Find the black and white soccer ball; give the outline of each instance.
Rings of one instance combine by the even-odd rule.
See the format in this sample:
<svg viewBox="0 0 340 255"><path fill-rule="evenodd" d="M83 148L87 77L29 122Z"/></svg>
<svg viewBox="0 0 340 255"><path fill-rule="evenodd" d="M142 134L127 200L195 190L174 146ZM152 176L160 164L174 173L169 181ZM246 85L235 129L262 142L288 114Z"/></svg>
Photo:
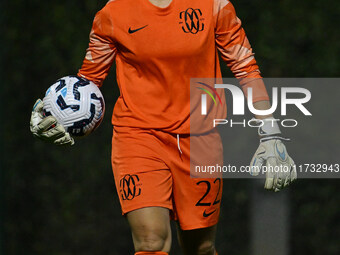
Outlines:
<svg viewBox="0 0 340 255"><path fill-rule="evenodd" d="M79 137L88 135L98 127L103 118L105 110L105 104L103 95L97 86L92 82L84 78L76 76L67 76L58 80L50 87L48 89L43 100L44 106L44 113L46 116L53 115L59 123L63 125L66 131L70 133L70 135Z"/></svg>

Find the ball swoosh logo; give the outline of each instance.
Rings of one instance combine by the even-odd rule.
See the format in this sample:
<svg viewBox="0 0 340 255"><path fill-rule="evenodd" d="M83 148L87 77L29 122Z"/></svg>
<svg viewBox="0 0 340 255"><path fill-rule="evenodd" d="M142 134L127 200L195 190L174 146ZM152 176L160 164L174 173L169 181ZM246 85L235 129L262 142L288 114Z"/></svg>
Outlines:
<svg viewBox="0 0 340 255"><path fill-rule="evenodd" d="M136 29L131 29L131 27L129 27L128 33L131 34L136 32L148 26L149 25L145 25L145 26L140 27Z"/></svg>

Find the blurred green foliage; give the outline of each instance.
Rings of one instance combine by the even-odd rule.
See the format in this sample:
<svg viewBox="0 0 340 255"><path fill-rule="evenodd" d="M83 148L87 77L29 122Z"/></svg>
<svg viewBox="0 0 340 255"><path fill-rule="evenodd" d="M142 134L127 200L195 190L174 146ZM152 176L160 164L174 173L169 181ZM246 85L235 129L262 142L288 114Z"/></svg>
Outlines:
<svg viewBox="0 0 340 255"><path fill-rule="evenodd" d="M94 15L107 2L90 0L74 1L38 1L8 0L1 2L0 14L1 28L1 95L2 113L1 128L3 153L1 155L4 202L0 205L4 214L4 244L5 254L15 255L46 254L57 255L80 254L133 254L132 244L128 227L124 218L120 216L120 208L114 185L110 163L111 113L119 92L116 85L114 71L109 75L102 89L106 99L107 111L101 127L87 139L79 140L73 148L56 147L34 139L29 130L29 119L32 105L37 97L43 97L47 87L60 77L76 73L81 64L87 46L89 33ZM255 51L257 60L265 77L339 77L339 39L338 27L340 4L331 0L319 1L252 1L241 0L233 2ZM291 201L291 254L340 254L340 245L338 239L340 228L340 194L337 180L301 180L290 189ZM223 211L219 228L218 243L220 254L249 254L249 200L249 180L226 180L224 187ZM178 246L174 243L173 254L178 254ZM318 139L317 133L304 139ZM231 74L225 69L225 75Z"/></svg>

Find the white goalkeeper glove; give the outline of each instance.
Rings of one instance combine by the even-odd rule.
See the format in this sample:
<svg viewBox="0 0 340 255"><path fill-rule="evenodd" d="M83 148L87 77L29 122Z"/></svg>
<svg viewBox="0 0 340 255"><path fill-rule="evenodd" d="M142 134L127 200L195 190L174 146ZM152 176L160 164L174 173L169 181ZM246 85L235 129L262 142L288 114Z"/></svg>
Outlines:
<svg viewBox="0 0 340 255"><path fill-rule="evenodd" d="M34 105L32 111L30 122L30 129L34 136L46 141L59 145L74 145L74 140L61 124L58 123L55 117L51 116L44 117L43 112L43 103L41 99L38 99Z"/></svg>
<svg viewBox="0 0 340 255"><path fill-rule="evenodd" d="M256 177L262 169L266 174L266 179L264 188L268 190L279 191L297 179L297 175L295 163L288 154L285 146L282 141L289 140L280 136L281 134L280 130L274 118L269 118L262 120L253 120L259 123L263 120L263 126L259 127L258 132L260 136L260 144L253 157L250 164L251 174Z"/></svg>

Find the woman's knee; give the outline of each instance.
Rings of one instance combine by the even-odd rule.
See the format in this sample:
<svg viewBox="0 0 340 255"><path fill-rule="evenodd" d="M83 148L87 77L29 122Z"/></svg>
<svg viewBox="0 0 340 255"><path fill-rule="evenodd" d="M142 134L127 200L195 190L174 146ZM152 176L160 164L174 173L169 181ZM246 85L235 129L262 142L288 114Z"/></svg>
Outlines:
<svg viewBox="0 0 340 255"><path fill-rule="evenodd" d="M214 255L216 254L214 242L210 240L207 240L200 243L197 248L197 254L200 255Z"/></svg>
<svg viewBox="0 0 340 255"><path fill-rule="evenodd" d="M168 234L160 231L148 230L144 233L138 235L134 237L135 249L137 251L159 251L168 250L164 248L168 245L167 244L169 236Z"/></svg>
<svg viewBox="0 0 340 255"><path fill-rule="evenodd" d="M178 234L179 238L184 254L189 255L216 255L215 247L215 243L216 225L211 227L191 230L184 231L178 228Z"/></svg>
<svg viewBox="0 0 340 255"><path fill-rule="evenodd" d="M171 245L171 231L169 219L169 213L167 209L163 208L144 208L132 213L128 213L128 219L132 232L133 240L136 251L164 251L169 252Z"/></svg>

